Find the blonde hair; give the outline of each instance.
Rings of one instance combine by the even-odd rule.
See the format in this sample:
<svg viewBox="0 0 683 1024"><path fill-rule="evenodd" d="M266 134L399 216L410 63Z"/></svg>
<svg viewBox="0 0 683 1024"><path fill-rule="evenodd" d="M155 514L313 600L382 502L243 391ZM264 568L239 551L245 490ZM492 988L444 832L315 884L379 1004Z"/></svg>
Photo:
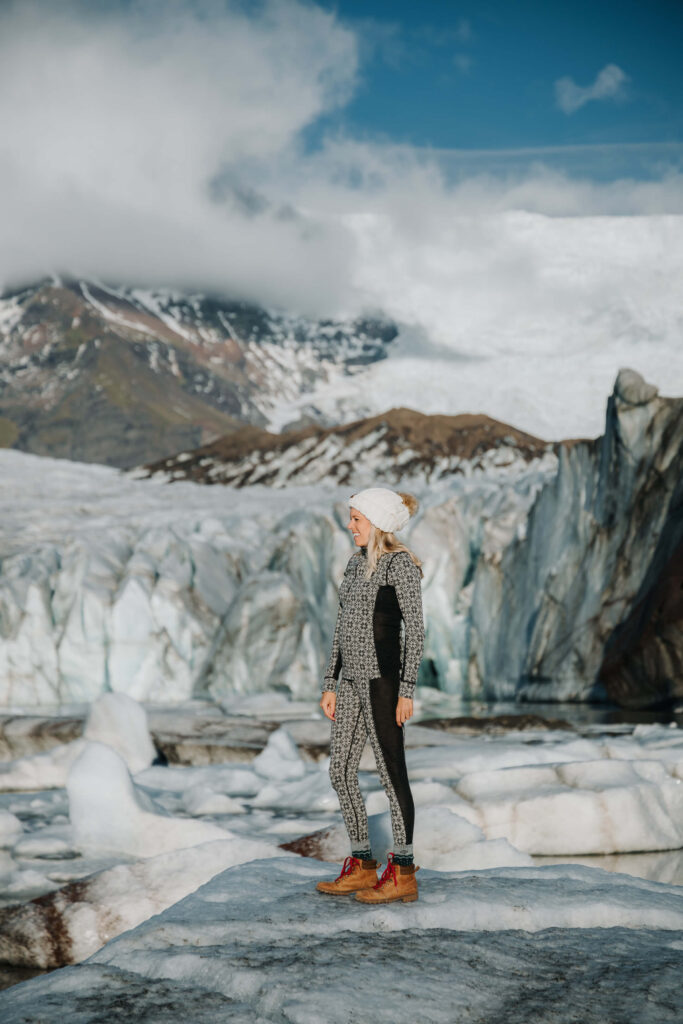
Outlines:
<svg viewBox="0 0 683 1024"><path fill-rule="evenodd" d="M422 568L422 562L402 541L398 540L393 532L382 530L371 523L367 551L367 561L366 578L370 578L376 567L378 561L382 554L389 552L406 551L415 565L419 568L421 577L425 577ZM419 501L414 495L402 492L397 492L408 510L412 519L419 506ZM356 552L359 557L362 553Z"/></svg>

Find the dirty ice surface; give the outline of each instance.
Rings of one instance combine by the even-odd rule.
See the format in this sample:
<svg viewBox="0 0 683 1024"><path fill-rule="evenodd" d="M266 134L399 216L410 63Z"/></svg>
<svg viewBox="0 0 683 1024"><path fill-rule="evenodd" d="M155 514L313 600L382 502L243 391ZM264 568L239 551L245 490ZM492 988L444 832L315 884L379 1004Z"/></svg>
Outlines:
<svg viewBox="0 0 683 1024"><path fill-rule="evenodd" d="M170 908L109 943L83 963L13 987L0 994L0 1010L4 1024L56 1021L66 1014L72 1024L110 1021L113 1013L137 1020L211 1022L228 1018L232 1021L348 1024L352 1021L429 1021L584 1022L625 1021L653 1024L680 1020L680 972L683 953L683 889L581 866L497 868L470 872L423 871L418 902L366 908L352 898L328 898L314 891L315 882L331 873L320 861L295 857L257 860L223 872Z"/></svg>
<svg viewBox="0 0 683 1024"><path fill-rule="evenodd" d="M222 1006L236 1020L310 1021L341 1020L371 1004L374 1020L401 1020L389 998L409 1000L412 985L426 1001L422 1020L454 1020L449 1009L460 996L476 1020L512 999L515 1009L505 1020L571 1021L559 993L580 1001L593 976L603 978L603 1004L586 1002L581 1020L600 1020L596 1007L640 1006L639 1022L676 1020L670 1013L674 972L683 955L683 730L662 725L531 728L473 735L412 723L406 728L407 758L416 809L415 849L421 897L416 904L365 908L314 893L315 879L334 876L349 848L327 771L329 727L315 703L271 698L269 710L245 701L238 732L254 739L250 749L234 749L222 763L154 765L154 738L183 732L201 746L197 709L146 709L125 696L109 694L92 705L81 737L45 748L36 729L37 750L0 766L0 963L35 969L87 962L7 989L0 997L2 1022L58 1019L72 1001L72 1021L106 1020L108 1001L130 1001L153 1016L155 1005L167 1006L162 1019L211 1020ZM361 786L368 806L373 853L384 862L392 844L388 808L368 746L361 761ZM236 725L218 708L208 715L213 732ZM489 967L498 987L480 981ZM532 1002L519 1003L522 987Z"/></svg>

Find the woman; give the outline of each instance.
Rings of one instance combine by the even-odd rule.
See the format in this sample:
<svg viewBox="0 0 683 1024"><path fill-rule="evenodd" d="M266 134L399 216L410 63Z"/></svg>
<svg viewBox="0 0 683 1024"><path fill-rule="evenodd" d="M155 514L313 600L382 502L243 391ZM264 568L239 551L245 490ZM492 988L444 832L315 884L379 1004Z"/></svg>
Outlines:
<svg viewBox="0 0 683 1024"><path fill-rule="evenodd" d="M424 646L424 630L421 589L422 563L394 536L416 511L419 502L411 495L376 486L351 495L349 528L359 549L349 559L339 591L339 606L329 663L324 678L321 707L332 723L330 777L337 794L351 845L351 856L346 858L341 874L334 881L317 883L318 890L328 894L356 894L356 899L368 903L417 900L418 895L413 858L414 807L405 763L404 724L413 714L413 695ZM359 761L369 735L381 780L390 803L394 849L379 881L369 842L367 815L358 782ZM404 637L401 645L401 619L404 624Z"/></svg>

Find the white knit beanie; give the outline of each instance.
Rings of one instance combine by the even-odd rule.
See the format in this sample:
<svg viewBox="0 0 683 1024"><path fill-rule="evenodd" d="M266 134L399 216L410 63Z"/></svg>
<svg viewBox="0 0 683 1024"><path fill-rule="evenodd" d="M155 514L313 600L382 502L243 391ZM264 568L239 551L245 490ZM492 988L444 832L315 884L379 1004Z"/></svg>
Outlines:
<svg viewBox="0 0 683 1024"><path fill-rule="evenodd" d="M353 495L349 499L349 506L356 509L369 519L373 525L386 532L395 532L403 528L410 518L411 513L398 493L388 488L375 487L362 490Z"/></svg>

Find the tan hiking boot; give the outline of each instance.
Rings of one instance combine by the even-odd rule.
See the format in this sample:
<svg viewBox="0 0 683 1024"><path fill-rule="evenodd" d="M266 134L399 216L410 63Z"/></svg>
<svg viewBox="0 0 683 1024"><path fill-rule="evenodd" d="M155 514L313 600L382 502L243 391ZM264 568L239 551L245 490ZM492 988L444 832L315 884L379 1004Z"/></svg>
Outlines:
<svg viewBox="0 0 683 1024"><path fill-rule="evenodd" d="M345 860L340 874L335 880L328 882L322 881L317 883L317 890L326 894L339 895L348 895L373 887L377 881L377 867L379 863L375 860L361 860L350 855Z"/></svg>
<svg viewBox="0 0 683 1024"><path fill-rule="evenodd" d="M389 853L387 866L378 882L370 889L359 891L356 895L356 899L362 902L371 904L386 903L398 900L405 902L410 902L418 899L418 889L415 874L419 867L415 865L401 865L393 863L393 853Z"/></svg>

